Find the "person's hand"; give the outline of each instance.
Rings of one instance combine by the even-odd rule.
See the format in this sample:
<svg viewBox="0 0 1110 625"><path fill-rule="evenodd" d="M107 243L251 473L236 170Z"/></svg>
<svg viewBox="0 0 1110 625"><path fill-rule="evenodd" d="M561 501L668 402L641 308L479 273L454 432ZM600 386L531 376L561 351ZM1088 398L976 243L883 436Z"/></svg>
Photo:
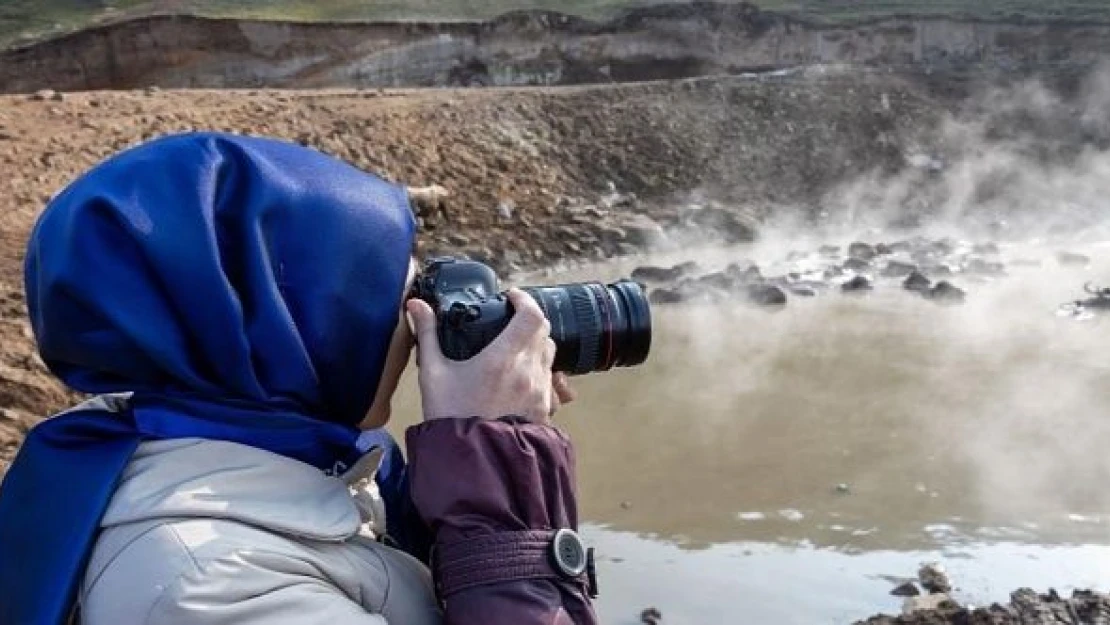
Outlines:
<svg viewBox="0 0 1110 625"><path fill-rule="evenodd" d="M550 324L535 301L524 291L513 289L507 293L515 312L509 324L496 339L481 352L467 361L454 361L444 357L438 340L435 314L427 303L414 298L406 304L418 345L417 358L424 419L483 417L493 419L508 416L522 417L538 423L546 423L560 406L575 399L567 378L563 373L553 374L551 369L556 353L555 343L550 337Z"/></svg>

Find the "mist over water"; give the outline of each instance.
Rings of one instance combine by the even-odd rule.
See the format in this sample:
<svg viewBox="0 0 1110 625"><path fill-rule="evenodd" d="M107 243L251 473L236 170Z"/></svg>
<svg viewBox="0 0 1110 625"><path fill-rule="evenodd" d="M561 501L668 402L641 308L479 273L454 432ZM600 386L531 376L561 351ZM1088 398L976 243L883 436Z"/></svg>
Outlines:
<svg viewBox="0 0 1110 625"><path fill-rule="evenodd" d="M1016 587L1110 587L1110 316L1082 321L1056 314L1061 304L1084 297L1083 283L1110 284L1110 82L1105 71L1093 77L1076 98L1066 101L1034 84L987 93L939 127L926 144L906 146L907 167L892 175L872 174L831 189L817 223L784 209L750 247L711 249L690 246L645 257L519 277L525 283L619 279L639 265L697 261L706 273L740 260L756 261L767 277L829 264L811 253L823 244L888 243L915 236L997 244L1008 275L992 279L957 273L948 279L969 292L964 305L943 306L902 290L899 280L879 278L873 293L851 297L834 288L814 298L793 297L781 311L738 303L655 306L653 352L646 366L576 379L581 398L557 417L577 443L582 517L601 558L603 578L614 590L599 603L607 622L625 622L649 602L658 605L670 623L741 622L716 616L741 607L751 622L799 623L846 622L900 607L888 594L895 578L913 576L921 560L941 559L954 571L958 598L978 603L1002 600ZM1058 252L1085 254L1089 265L1063 263ZM672 579L667 593L653 579Z"/></svg>
<svg viewBox="0 0 1110 625"><path fill-rule="evenodd" d="M985 87L934 128L904 143L904 166L895 173L877 172L847 181L827 194L822 206L830 227L885 227L910 224L928 232L948 232L1023 240L1046 236L1079 238L1088 241L1110 239L1106 200L1110 182L1110 65L1097 68L1081 83L1075 94L1063 95L1034 80L1008 87Z"/></svg>
<svg viewBox="0 0 1110 625"><path fill-rule="evenodd" d="M830 262L810 254L823 244L888 243L914 236L996 244L1009 275L992 279L957 273L950 280L970 293L962 306L941 306L903 291L898 280L880 280L873 294L857 298L832 291L814 299L793 297L786 309L774 313L740 304L655 307L656 340L650 362L641 369L580 380L584 401L570 409L569 428L579 437L586 494L606 521L695 545L730 540L804 541L848 549L926 548L996 536L1042 544L1110 540L1110 460L1110 403L1110 319L1081 322L1055 314L1061 304L1083 297L1084 282L1110 283L1110 71L1093 74L1076 96L1066 100L1035 83L987 91L938 127L930 146L907 146L907 167L892 176L875 174L847 182L828 193L823 221L800 223L787 211L763 228L759 242L746 248L673 252L655 263L695 260L708 272L739 260L755 260L767 276L818 269ZM640 259L580 272L579 278L615 279L645 261ZM659 500L661 490L681 494L681 503L640 511L636 499ZM1092 260L1085 267L1059 262L1058 252L1082 253Z"/></svg>
<svg viewBox="0 0 1110 625"><path fill-rule="evenodd" d="M1083 323L1056 316L1057 306L1076 296L1083 282L1110 269L1105 260L1085 269L1058 266L1048 247L1011 248L1023 258L1045 258L1043 267L1022 269L992 283L965 284L970 296L963 306L940 306L902 291L896 281L880 285L872 295L857 297L832 293L812 299L796 298L777 313L741 305L656 307L653 355L645 367L579 379L582 401L566 410L565 422L580 450L584 496L598 518L629 529L660 534L690 545L742 539L805 541L851 549L931 547L966 532L968 540L993 530L1035 542L1067 542L1107 536L1101 516L1110 512L1110 496L1104 489L1110 470L1102 452L1110 443L1110 425L1105 416L1110 339L1099 319ZM594 270L606 279L620 275L623 267ZM1081 248L1096 258L1102 247Z"/></svg>
<svg viewBox="0 0 1110 625"><path fill-rule="evenodd" d="M942 560L954 575L959 599L977 604L1003 600L1018 586L1061 590L1110 586L1110 423L1106 407L1110 398L1110 317L1081 321L1056 314L1061 304L1082 296L1082 283L1110 277L1110 245L1096 241L1078 245L1070 236L1058 241L1003 242L998 257L1009 265L1008 277L978 280L958 274L949 279L969 291L965 304L946 307L904 291L896 279L879 279L874 292L858 297L831 290L815 298L795 298L777 312L744 304L655 306L653 354L645 366L578 378L580 399L557 417L577 443L581 510L608 589L599 602L607 622L627 622L646 605L657 605L672 623L845 623L901 608L888 591L925 561ZM793 250L813 249L816 242L845 244L853 238L782 236L749 247L677 253L562 272L530 281L613 280L648 262L664 265L694 259L708 272L743 257L758 261L768 276L783 273L805 261L781 261ZM1090 256L1090 266L1064 265L1056 259L1061 249ZM892 241L897 236L872 233L868 241ZM740 621L722 617L734 609L745 616Z"/></svg>
<svg viewBox="0 0 1110 625"><path fill-rule="evenodd" d="M795 298L777 313L747 306L684 305L654 308L656 335L651 359L644 367L579 378L580 399L558 417L577 443L583 517L598 526L592 534L605 560L603 571L628 594L601 600L604 607L637 600L664 603L685 622L731 622L698 617L711 607L719 612L758 602L767 623L848 622L881 611L896 611L900 604L887 595L895 578L912 576L923 560L942 560L955 572L961 598L975 603L1002 600L1019 585L1060 588L1110 586L1110 461L1110 423L1105 412L1110 396L1110 318L1082 322L1055 314L1060 304L1079 297L1083 282L1110 275L1110 247L1097 243L1066 248L1093 257L1090 267L1063 266L1056 261L1057 244L1029 243L1003 246L1002 257L1041 261L1041 267L1012 267L1009 277L981 282L952 278L970 292L963 306L942 306L903 291L896 280L879 283L873 294L857 297L831 292L813 299ZM648 564L660 561L682 591L657 599L643 591L657 573ZM629 272L631 264L590 268L563 279L614 279ZM729 258L759 256L759 248L697 254L707 270ZM663 558L663 544L679 548Z"/></svg>

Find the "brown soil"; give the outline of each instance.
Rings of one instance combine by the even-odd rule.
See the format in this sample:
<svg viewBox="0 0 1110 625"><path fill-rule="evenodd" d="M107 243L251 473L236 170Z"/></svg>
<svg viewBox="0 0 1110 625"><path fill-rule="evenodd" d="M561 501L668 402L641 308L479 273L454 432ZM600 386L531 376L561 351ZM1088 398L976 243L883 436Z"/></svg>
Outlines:
<svg viewBox="0 0 1110 625"><path fill-rule="evenodd" d="M311 145L385 177L412 185L441 184L451 192L446 217L428 214L420 238L420 252L454 251L490 261L503 271L547 264L565 258L601 258L630 252L650 242L655 229L676 227L683 217L666 199L693 188L727 190L754 215L783 203L808 203L834 181L871 168L895 166L901 160L900 138L930 121L938 108L914 89L894 80L842 76L834 80L762 82L731 79L564 89L400 92L362 91L326 92L260 91L245 92L149 91L5 96L0 99L0 170L8 191L0 197L0 429L0 463L11 456L27 426L74 400L46 371L36 357L22 302L21 263L27 233L44 203L74 177L108 155L156 135L194 129L231 131L282 137ZM602 201L612 188L638 195Z"/></svg>

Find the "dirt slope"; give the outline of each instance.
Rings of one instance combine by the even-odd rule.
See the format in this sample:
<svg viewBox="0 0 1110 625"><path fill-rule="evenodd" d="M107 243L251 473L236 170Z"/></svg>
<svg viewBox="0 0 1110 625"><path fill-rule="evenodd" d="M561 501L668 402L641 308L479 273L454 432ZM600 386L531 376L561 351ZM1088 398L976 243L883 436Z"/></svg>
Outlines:
<svg viewBox="0 0 1110 625"><path fill-rule="evenodd" d="M26 236L44 202L79 173L106 156L146 138L170 132L205 129L277 136L309 144L384 176L410 185L443 184L451 193L446 216L427 214L420 240L420 252L460 252L492 262L503 271L551 263L566 258L600 258L630 252L657 239L662 228L678 227L683 215L664 200L689 189L717 190L753 215L785 203L808 204L834 181L874 167L898 166L903 141L939 112L935 104L901 81L847 76L833 80L761 82L734 79L551 90L434 91L405 93L353 92L104 92L0 98L0 171L8 186L0 200L0 422L0 458L10 457L22 432L39 417L72 400L47 374L35 356L22 302L20 269Z"/></svg>

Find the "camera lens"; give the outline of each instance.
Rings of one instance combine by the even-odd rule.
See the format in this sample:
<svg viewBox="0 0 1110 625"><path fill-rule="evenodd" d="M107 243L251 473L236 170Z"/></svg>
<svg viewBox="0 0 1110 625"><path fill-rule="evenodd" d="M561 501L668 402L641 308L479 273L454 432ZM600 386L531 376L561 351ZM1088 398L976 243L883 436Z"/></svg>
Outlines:
<svg viewBox="0 0 1110 625"><path fill-rule="evenodd" d="M551 336L558 347L553 370L574 374L582 374L642 364L647 358L650 350L651 330L650 306L640 285L631 281L624 280L608 285L594 282L545 287L532 287L523 289L536 300L552 326Z"/></svg>

